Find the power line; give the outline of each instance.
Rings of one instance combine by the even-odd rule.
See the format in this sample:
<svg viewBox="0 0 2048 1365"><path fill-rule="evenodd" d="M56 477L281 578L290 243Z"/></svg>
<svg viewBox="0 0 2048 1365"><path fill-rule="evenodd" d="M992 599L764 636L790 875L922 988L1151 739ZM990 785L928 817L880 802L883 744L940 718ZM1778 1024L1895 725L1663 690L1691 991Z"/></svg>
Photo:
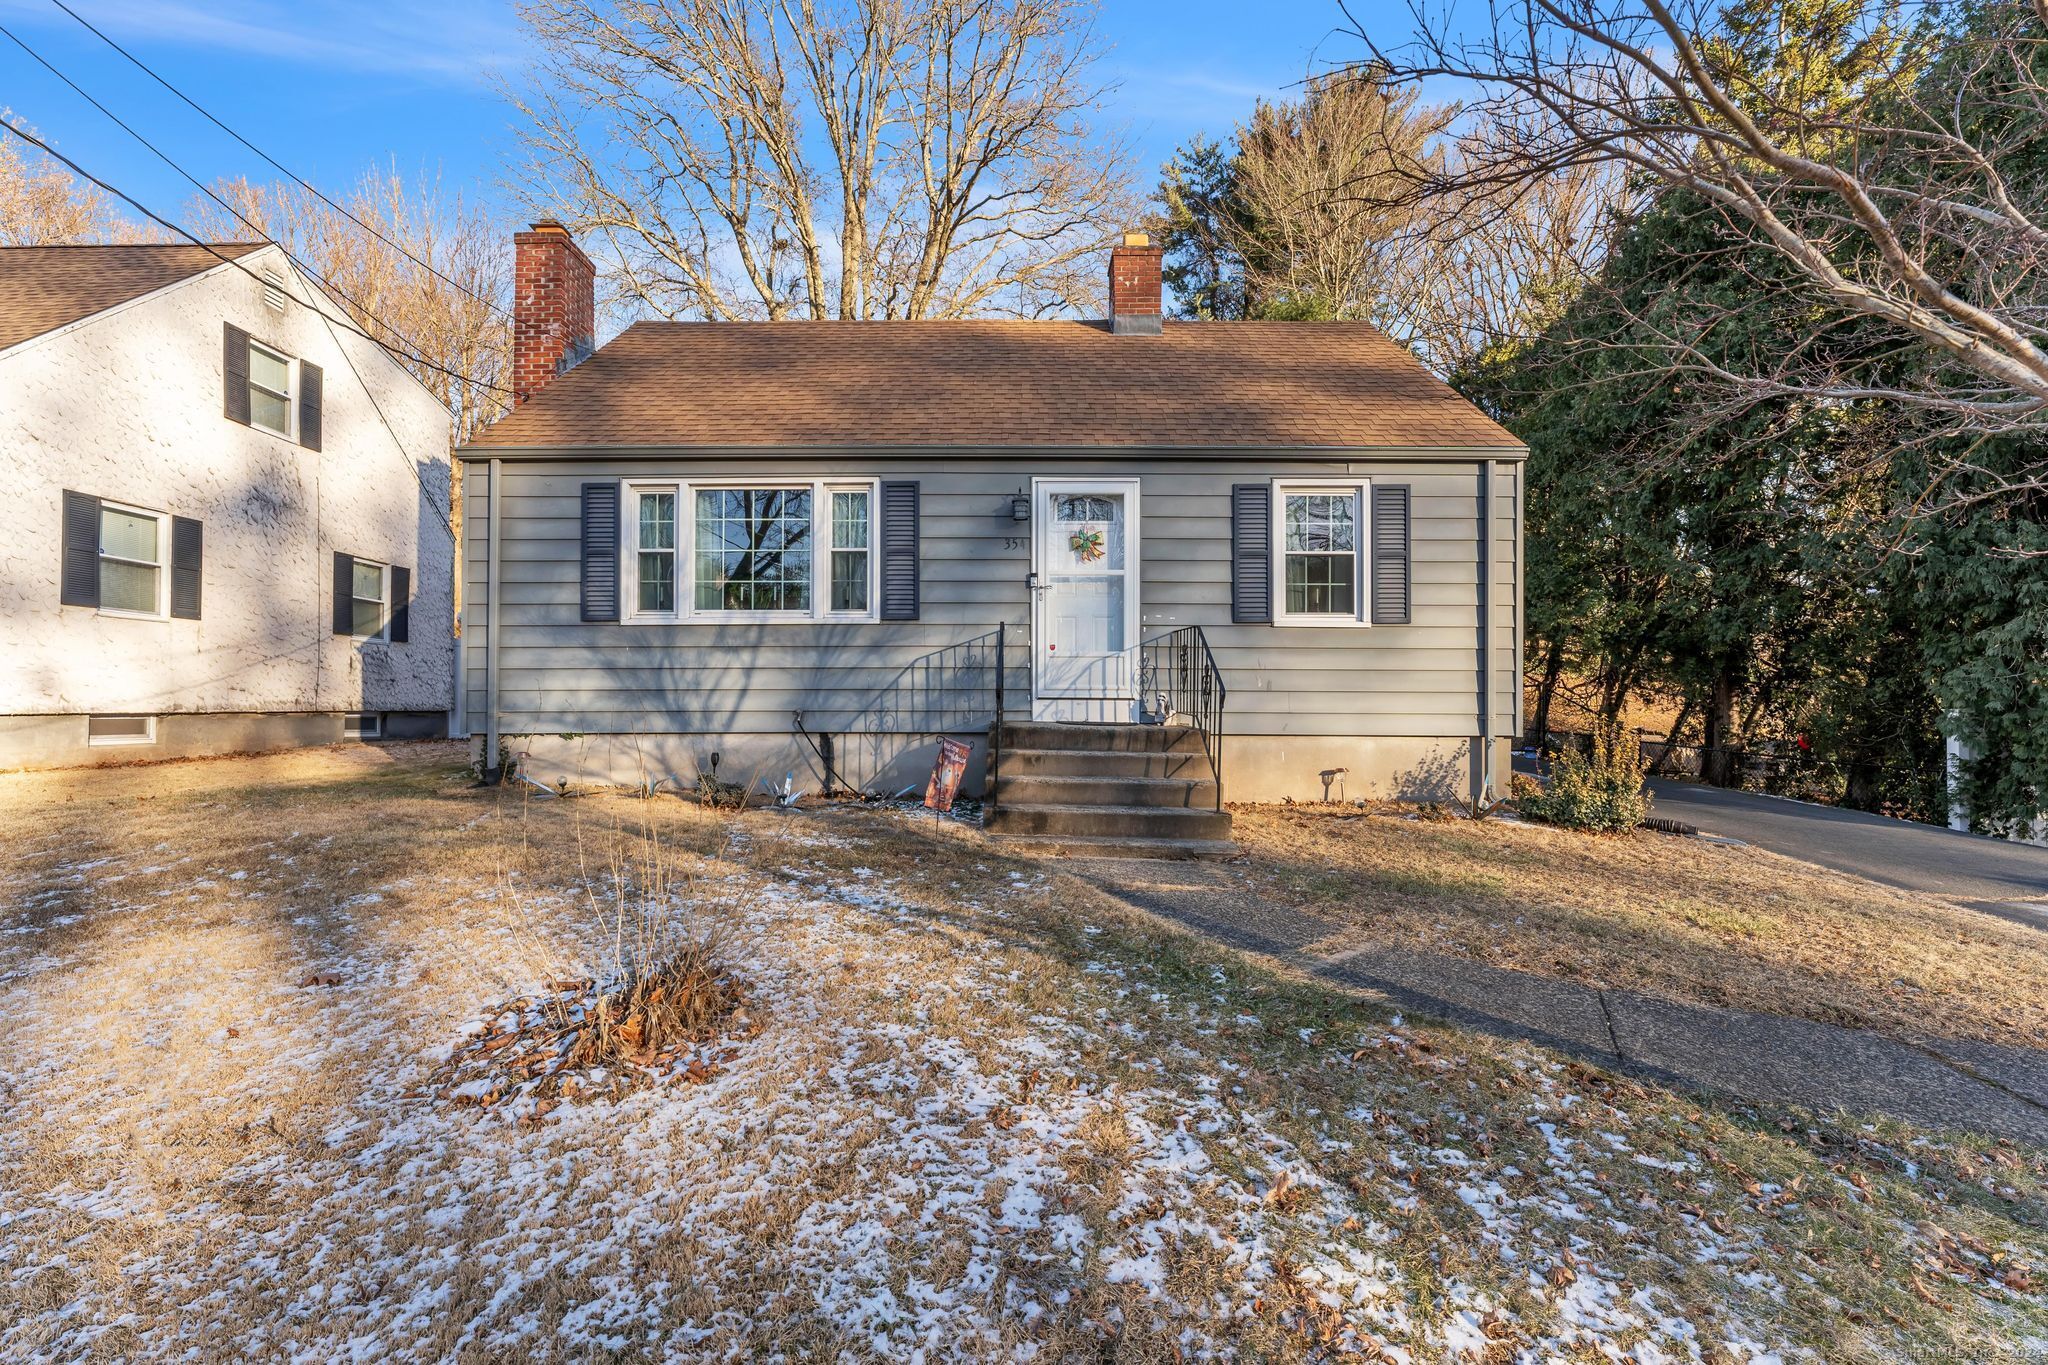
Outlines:
<svg viewBox="0 0 2048 1365"><path fill-rule="evenodd" d="M352 356L334 333L334 322L323 310L319 315L354 378L394 443L397 453L418 486L424 500L448 533L459 557L460 538L453 528L451 516L443 512L439 503L419 473L415 463L373 392L361 374ZM452 501L453 463L450 467Z"/></svg>
<svg viewBox="0 0 2048 1365"><path fill-rule="evenodd" d="M50 62L5 25L0 25L0 32L63 83L233 217L258 238L269 240L269 234L213 189L201 182L178 162ZM280 243L276 243L289 260L402 342L412 345L397 329L312 266ZM410 358L423 365L432 365L423 357L413 353ZM396 348L386 347L398 355Z"/></svg>
<svg viewBox="0 0 2048 1365"><path fill-rule="evenodd" d="M283 175L316 197L324 204L437 278L502 316L509 316L504 308L449 277L376 229L272 157L183 92L155 70L80 15L62 0L51 0L56 6L190 107Z"/></svg>
<svg viewBox="0 0 2048 1365"><path fill-rule="evenodd" d="M156 224L182 237L222 262L232 266L258 284L274 288L282 287L276 281L262 279L237 259L224 255L182 225L155 212L130 195L97 176L35 135L0 119L0 130L28 143L105 192L116 197ZM408 362L480 389L506 396L513 396L512 390L484 382L392 345L345 318L338 321L345 329L372 343L402 362ZM325 315L325 311L309 300L292 295L294 300ZM317 279L319 274L286 252L286 256ZM365 308L365 315L376 317Z"/></svg>
<svg viewBox="0 0 2048 1365"><path fill-rule="evenodd" d="M405 467L419 488L426 503L433 511L437 519L451 537L451 542L459 545L459 539L454 530L449 514L443 512L440 504L419 473L412 459L370 387L363 377L352 356L335 333L336 321L327 311L308 302L307 305L323 322L356 383L366 396L384 428L390 436ZM209 244L202 241L183 229L160 218L135 200L94 177L71 161L57 153L39 140L0 120L0 127L21 137L38 147L47 154L63 162L75 172L91 180L106 192L115 194L125 199L138 210L161 224L183 233L197 245L218 259L234 266L252 279L259 279L236 259L224 256ZM389 352L392 349L344 319L340 325ZM107 115L160 156L164 155L120 120L110 113ZM0 25L0 33L14 40L39 61L43 60L4 27ZM229 205L215 196L216 200L253 230L260 231L244 217L238 213ZM50 67L53 73L66 80L66 84L71 84L61 73ZM91 96L80 90L80 94L91 101ZM174 169L180 169L180 174L186 174L172 162ZM186 179L192 178L187 174ZM98 108L97 101L93 101ZM73 85L74 90L79 89ZM102 106L102 112L106 112Z"/></svg>

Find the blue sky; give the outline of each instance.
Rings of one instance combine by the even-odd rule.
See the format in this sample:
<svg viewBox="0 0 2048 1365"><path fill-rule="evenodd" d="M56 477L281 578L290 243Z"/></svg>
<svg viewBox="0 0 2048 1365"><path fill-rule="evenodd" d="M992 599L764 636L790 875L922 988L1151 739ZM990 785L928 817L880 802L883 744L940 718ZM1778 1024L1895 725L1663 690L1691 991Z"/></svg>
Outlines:
<svg viewBox="0 0 2048 1365"><path fill-rule="evenodd" d="M493 73L516 78L525 59L522 32L510 5L492 0L414 0L405 4L302 0L68 0L77 10L265 150L332 194L347 189L369 167L395 160L401 170L438 169L446 186L468 188L513 218L504 178L517 157L512 114L497 92ZM1103 0L1099 25L1107 50L1101 73L1118 86L1104 108L1104 126L1125 132L1147 174L1189 135L1225 133L1261 97L1283 92L1315 64L1357 57L1356 42L1334 32L1344 19L1334 0ZM265 165L154 84L47 0L0 0L0 21L205 180L234 175L273 179ZM188 185L4 38L0 38L0 107L25 120L66 154L162 213L181 209L192 193ZM1406 31L1405 10L1394 0L1353 7L1363 20L1381 13L1391 34Z"/></svg>

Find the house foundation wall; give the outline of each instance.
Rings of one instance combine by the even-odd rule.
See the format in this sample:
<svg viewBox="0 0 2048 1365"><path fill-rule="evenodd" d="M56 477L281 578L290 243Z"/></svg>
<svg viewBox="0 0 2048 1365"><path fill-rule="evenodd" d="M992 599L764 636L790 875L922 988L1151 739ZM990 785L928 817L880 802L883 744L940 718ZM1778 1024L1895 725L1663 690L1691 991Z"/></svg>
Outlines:
<svg viewBox="0 0 2048 1365"><path fill-rule="evenodd" d="M1231 802L1380 800L1439 801L1469 798L1478 785L1476 742L1462 738L1401 738L1341 736L1226 736L1223 751L1224 795ZM796 792L818 793L824 786L824 769L811 745L795 734L654 735L504 735L505 750L524 774L549 787L566 780L571 786L660 784L666 790L692 790L716 754L718 777L758 792L780 791L786 780ZM838 786L883 796L922 792L937 756L940 735L856 733L831 735ZM961 790L973 796L984 791L987 732L958 734L975 748ZM1495 795L1507 793L1511 758L1509 741L1496 740L1490 776ZM482 753L480 737L472 752Z"/></svg>
<svg viewBox="0 0 2048 1365"><path fill-rule="evenodd" d="M88 737L89 716L83 714L0 716L0 770L98 766L173 759L264 752L341 743L349 737L344 734L345 713L201 713L169 714L156 717L155 740L147 743L93 744ZM382 712L383 739L435 739L446 735L446 712Z"/></svg>

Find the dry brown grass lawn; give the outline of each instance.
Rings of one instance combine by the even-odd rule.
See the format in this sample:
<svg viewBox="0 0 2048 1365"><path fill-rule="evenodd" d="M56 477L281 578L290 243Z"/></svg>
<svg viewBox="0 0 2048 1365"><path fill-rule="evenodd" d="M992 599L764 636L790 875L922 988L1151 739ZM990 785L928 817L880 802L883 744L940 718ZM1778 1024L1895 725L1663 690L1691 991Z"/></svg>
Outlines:
<svg viewBox="0 0 2048 1365"><path fill-rule="evenodd" d="M1661 835L1597 836L1532 824L1414 820L1342 809L1266 807L1239 810L1233 834L1249 856L1242 869L1248 893L1342 918L1362 941L1447 953L1584 984L1650 992L1669 998L1870 1028L1904 1038L1941 1036L2048 1048L2048 934L1936 898L1899 891L1762 851Z"/></svg>
<svg viewBox="0 0 2048 1365"><path fill-rule="evenodd" d="M2048 1310L2040 1295L2048 1153L1897 1125L1725 1107L1585 1069L1538 1049L1410 1023L1171 930L1045 865L1004 858L971 828L872 808L718 817L671 798L570 800L468 790L452 747L418 746L0 781L0 1359L1086 1359L1703 1360L2030 1359L2048 1352ZM711 1079L532 1109L457 1105L434 1089L442 1062L491 1006L608 959L616 906L660 883L660 905L742 971L761 1027Z"/></svg>

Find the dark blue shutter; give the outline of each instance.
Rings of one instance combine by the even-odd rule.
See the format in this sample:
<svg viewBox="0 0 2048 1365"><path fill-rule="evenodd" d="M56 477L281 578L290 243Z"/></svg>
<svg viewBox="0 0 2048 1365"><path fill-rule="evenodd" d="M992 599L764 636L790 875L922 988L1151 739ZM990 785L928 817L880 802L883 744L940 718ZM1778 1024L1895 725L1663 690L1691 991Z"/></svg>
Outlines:
<svg viewBox="0 0 2048 1365"><path fill-rule="evenodd" d="M62 538L60 604L95 607L99 606L99 575L98 562L101 512L98 498L67 490L62 493Z"/></svg>
<svg viewBox="0 0 2048 1365"><path fill-rule="evenodd" d="M315 451L322 450L323 372L319 366L301 361L300 366L299 422L299 436L302 447Z"/></svg>
<svg viewBox="0 0 2048 1365"><path fill-rule="evenodd" d="M249 334L231 324L224 324L224 414L227 419L245 425L251 424L251 409L249 387Z"/></svg>
<svg viewBox="0 0 2048 1365"><path fill-rule="evenodd" d="M202 589L203 529L200 521L173 516L171 534L171 599L170 614L173 618L196 620L201 618Z"/></svg>
<svg viewBox="0 0 2048 1365"><path fill-rule="evenodd" d="M1236 623L1269 623L1273 620L1272 597L1272 493L1270 483L1235 484L1232 489L1232 620Z"/></svg>
<svg viewBox="0 0 2048 1365"><path fill-rule="evenodd" d="M409 643L409 609L411 597L411 574L409 568L394 566L389 570L391 614L388 638L391 643Z"/></svg>
<svg viewBox="0 0 2048 1365"><path fill-rule="evenodd" d="M333 556L332 622L333 634L353 636L353 557L336 551Z"/></svg>
<svg viewBox="0 0 2048 1365"><path fill-rule="evenodd" d="M1376 483L1371 486L1371 620L1376 624L1410 624L1412 613L1412 575L1410 489L1407 485L1384 485Z"/></svg>
<svg viewBox="0 0 2048 1365"><path fill-rule="evenodd" d="M590 482L582 485L581 525L581 620L588 622L615 622L620 620L620 488L615 482ZM498 497L498 489L492 488L491 497Z"/></svg>
<svg viewBox="0 0 2048 1365"><path fill-rule="evenodd" d="M880 619L887 621L914 621L920 618L920 484L912 480L880 484Z"/></svg>

